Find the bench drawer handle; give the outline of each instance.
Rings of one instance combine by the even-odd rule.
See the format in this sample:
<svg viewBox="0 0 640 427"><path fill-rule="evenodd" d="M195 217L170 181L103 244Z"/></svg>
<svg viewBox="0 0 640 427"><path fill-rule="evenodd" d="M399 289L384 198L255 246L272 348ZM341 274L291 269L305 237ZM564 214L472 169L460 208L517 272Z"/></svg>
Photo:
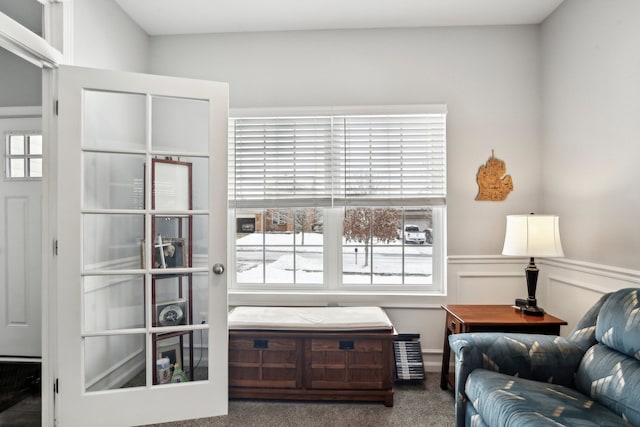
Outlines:
<svg viewBox="0 0 640 427"><path fill-rule="evenodd" d="M354 348L354 341L340 341L339 344L339 349L344 350L353 350Z"/></svg>
<svg viewBox="0 0 640 427"><path fill-rule="evenodd" d="M253 342L253 348L259 348L264 349L268 348L268 340L266 339L255 339Z"/></svg>

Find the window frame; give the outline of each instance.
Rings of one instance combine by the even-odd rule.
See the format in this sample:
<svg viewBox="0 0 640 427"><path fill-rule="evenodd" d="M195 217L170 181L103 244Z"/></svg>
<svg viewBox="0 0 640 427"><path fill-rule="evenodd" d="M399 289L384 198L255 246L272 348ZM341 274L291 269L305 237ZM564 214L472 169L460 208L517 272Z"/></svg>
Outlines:
<svg viewBox="0 0 640 427"><path fill-rule="evenodd" d="M429 207L433 209L432 280L432 285L384 284L342 284L343 265L342 222L345 207L330 207L316 206L323 209L324 224L323 229L323 284L314 285L299 283L238 283L236 279L236 230L230 227L228 237L228 259L233 272L229 279L229 294L243 300L243 296L259 295L264 296L273 295L278 302L282 302L278 296L288 295L289 302L301 298L308 303L314 295L325 297L334 294L339 300L355 295L362 297L395 296L403 297L420 296L439 296L446 295L446 199L442 204L412 205L405 208L416 208ZM236 118L313 115L352 115L439 114L446 114L446 105L409 105L401 106L335 107L331 108L313 107L300 108L230 109L230 121ZM229 223L236 224L236 207L229 207ZM230 167L233 163L234 152L230 149L229 153ZM399 206L362 206L371 208L382 207L403 207ZM264 206L263 209L277 209L277 206ZM446 155L446 128L445 130L445 157ZM229 167L229 173L233 174L233 168ZM233 130L230 125L230 136Z"/></svg>

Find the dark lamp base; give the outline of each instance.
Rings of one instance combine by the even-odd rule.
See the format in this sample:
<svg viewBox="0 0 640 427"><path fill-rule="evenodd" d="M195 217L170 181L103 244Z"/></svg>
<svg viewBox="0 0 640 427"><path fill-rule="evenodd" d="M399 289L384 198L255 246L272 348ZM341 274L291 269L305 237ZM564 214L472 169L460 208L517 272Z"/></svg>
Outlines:
<svg viewBox="0 0 640 427"><path fill-rule="evenodd" d="M542 308L535 306L526 306L521 309L524 314L532 316L542 316L544 315L544 311Z"/></svg>

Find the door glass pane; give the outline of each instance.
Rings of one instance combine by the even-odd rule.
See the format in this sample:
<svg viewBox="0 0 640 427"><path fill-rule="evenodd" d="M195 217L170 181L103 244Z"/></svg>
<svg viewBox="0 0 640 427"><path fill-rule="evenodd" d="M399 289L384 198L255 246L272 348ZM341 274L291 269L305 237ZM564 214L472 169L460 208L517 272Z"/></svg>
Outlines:
<svg viewBox="0 0 640 427"><path fill-rule="evenodd" d="M153 222L154 226L154 236L153 243L152 264L151 268L169 269L174 268L185 268L191 266L190 237L190 219L186 216L154 216Z"/></svg>
<svg viewBox="0 0 640 427"><path fill-rule="evenodd" d="M145 157L141 155L134 155L88 152L84 154L84 208L89 209L144 209L144 196L143 189L144 185Z"/></svg>
<svg viewBox="0 0 640 427"><path fill-rule="evenodd" d="M181 98L161 97L155 96L152 100L152 150L157 151L168 151L192 153L204 153L208 152L209 131L208 127L209 107L208 101Z"/></svg>
<svg viewBox="0 0 640 427"><path fill-rule="evenodd" d="M167 159L153 159L152 163L153 167L152 174L153 178L152 185L152 209L160 211L187 211L191 209L191 195L190 186L192 174L192 168L190 163Z"/></svg>
<svg viewBox="0 0 640 427"><path fill-rule="evenodd" d="M208 247L209 243L208 239L209 233L209 215L193 215L193 227L192 258L192 267L206 267L210 265L208 257Z"/></svg>
<svg viewBox="0 0 640 427"><path fill-rule="evenodd" d="M10 162L10 171L11 169L10 177L15 178L21 177L25 177L25 159L11 159Z"/></svg>
<svg viewBox="0 0 640 427"><path fill-rule="evenodd" d="M34 155L41 155L43 154L42 149L42 135L35 135L35 134L29 136L29 154Z"/></svg>
<svg viewBox="0 0 640 427"><path fill-rule="evenodd" d="M193 279L193 297L192 307L193 317L192 315L193 324L208 324L209 322L208 304L209 298L209 294L208 273L194 273L192 277ZM194 339L196 345L198 348L202 338L201 334L196 334ZM204 338L206 339L206 332L205 330Z"/></svg>
<svg viewBox="0 0 640 427"><path fill-rule="evenodd" d="M38 178L42 177L42 158L33 158L28 160L29 162L29 176L31 177Z"/></svg>
<svg viewBox="0 0 640 427"><path fill-rule="evenodd" d="M208 158L178 157L174 159L153 159L153 181L152 185L153 191L153 209L161 211L173 211L180 210L185 211L190 209L197 210L208 210Z"/></svg>
<svg viewBox="0 0 640 427"><path fill-rule="evenodd" d="M83 214L83 264L85 271L107 270L137 269L142 267L142 243L144 239L144 215L98 214Z"/></svg>
<svg viewBox="0 0 640 427"><path fill-rule="evenodd" d="M142 386L146 385L145 364L145 334L132 334L126 335L84 337L84 365L85 391L90 392Z"/></svg>
<svg viewBox="0 0 640 427"><path fill-rule="evenodd" d="M193 158L189 157L185 160L192 163L192 179L193 183L192 187L192 205L194 210L209 210L209 201L208 197L209 193L209 158Z"/></svg>
<svg viewBox="0 0 640 427"><path fill-rule="evenodd" d="M25 155L25 150L24 143L25 137L24 135L10 135L10 143L9 154L14 155Z"/></svg>
<svg viewBox="0 0 640 427"><path fill-rule="evenodd" d="M178 331L171 336L168 334L153 334L153 340L155 344L155 352L154 363L155 369L153 381L155 385L163 385L186 382L197 381L203 381L208 379L208 370L207 363L202 356L206 349L200 345L196 345L196 343L201 343L206 340L207 330L182 331Z"/></svg>
<svg viewBox="0 0 640 427"><path fill-rule="evenodd" d="M153 326L165 327L192 324L191 302L189 295L189 287L192 283L190 275L174 275L164 274L162 275L154 275L153 282L153 296L155 303L153 318Z"/></svg>
<svg viewBox="0 0 640 427"><path fill-rule="evenodd" d="M153 326L166 328L171 326L172 330L152 335L155 357L153 365L155 369L154 384L165 384L179 382L203 380L208 379L207 364L203 360L206 350L207 330L186 331L180 329L180 325L208 324L209 315L208 308L209 294L208 273L195 273L175 275L153 275L152 298L155 302L153 321ZM178 365L176 370L176 361Z"/></svg>
<svg viewBox="0 0 640 427"><path fill-rule="evenodd" d="M157 274L153 276L153 297L155 304L153 319L153 326L165 327L208 323L208 273L191 273L189 274Z"/></svg>
<svg viewBox="0 0 640 427"><path fill-rule="evenodd" d="M93 148L117 150L143 150L146 146L146 133L145 129L146 117L146 95L120 93L86 90L84 94L84 128L83 143L85 148Z"/></svg>
<svg viewBox="0 0 640 427"><path fill-rule="evenodd" d="M107 275L109 276L84 276L83 284L84 330L88 332L132 328L144 327L144 276Z"/></svg>

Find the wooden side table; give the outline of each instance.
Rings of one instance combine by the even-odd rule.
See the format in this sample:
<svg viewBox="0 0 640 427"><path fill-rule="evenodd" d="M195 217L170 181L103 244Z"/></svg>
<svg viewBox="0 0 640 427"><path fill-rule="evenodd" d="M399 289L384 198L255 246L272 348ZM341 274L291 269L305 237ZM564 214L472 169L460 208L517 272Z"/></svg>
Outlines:
<svg viewBox="0 0 640 427"><path fill-rule="evenodd" d="M545 313L544 316L534 316L526 315L518 309L508 305L446 305L441 307L446 311L446 316L440 388L444 390L449 386L455 389L454 373L449 374L450 355L451 351L448 338L451 334L475 332L534 333L552 335L559 335L561 325L567 325L566 321Z"/></svg>

